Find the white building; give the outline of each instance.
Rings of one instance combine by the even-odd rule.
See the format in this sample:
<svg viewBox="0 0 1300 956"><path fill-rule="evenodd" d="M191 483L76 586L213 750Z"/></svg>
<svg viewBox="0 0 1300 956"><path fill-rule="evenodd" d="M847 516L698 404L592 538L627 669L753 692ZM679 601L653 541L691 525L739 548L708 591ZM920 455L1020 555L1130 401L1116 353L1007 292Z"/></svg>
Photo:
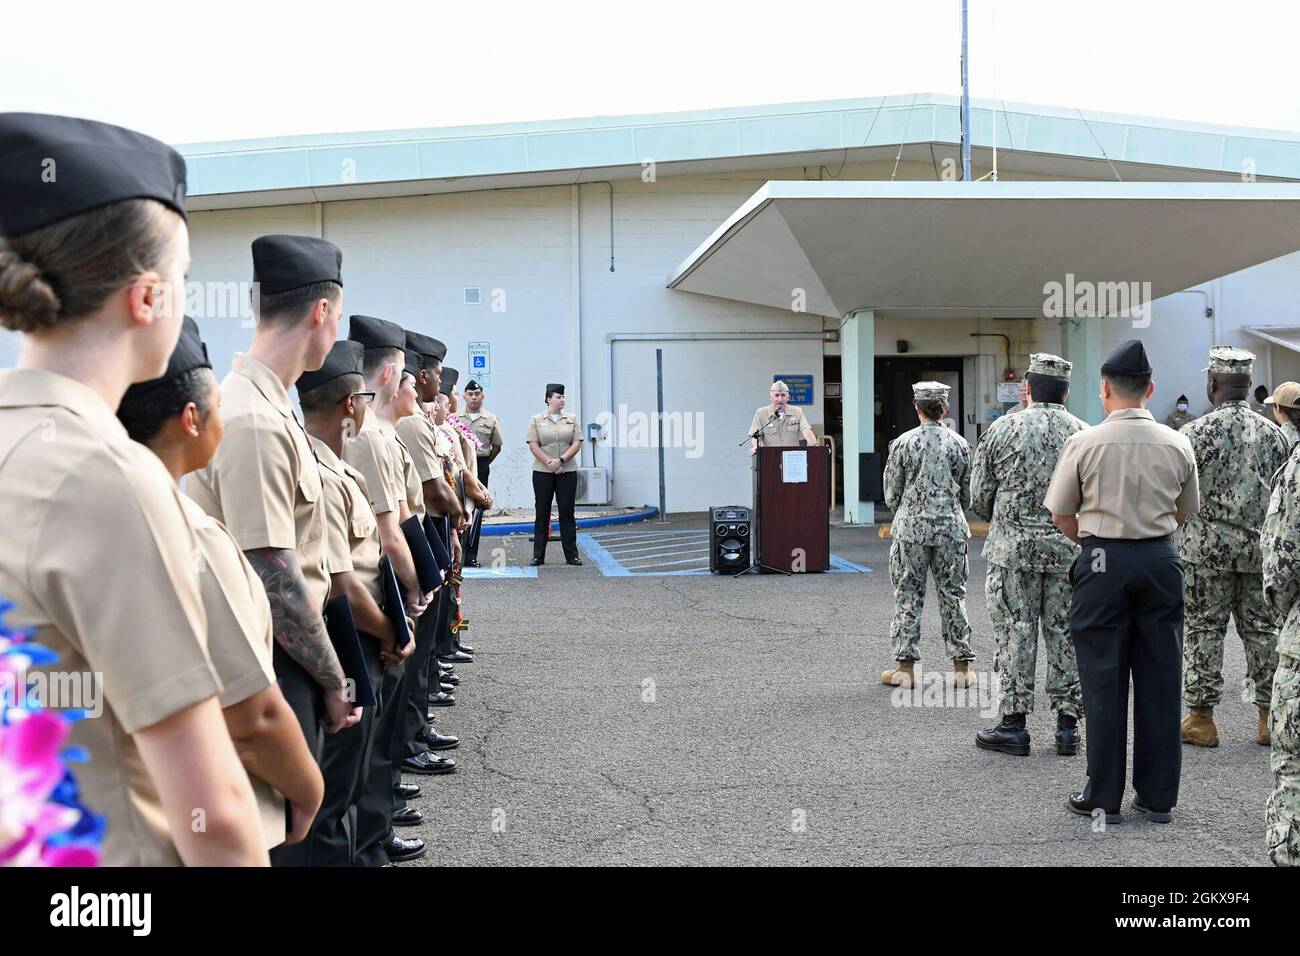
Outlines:
<svg viewBox="0 0 1300 956"><path fill-rule="evenodd" d="M1032 351L1061 352L1080 361L1071 405L1097 419L1095 364L1118 340L1142 336L1157 368L1153 413L1163 419L1181 392L1202 412L1207 348L1235 343L1258 353L1256 380L1269 386L1300 375L1300 239L1294 182L1300 182L1300 135L1033 106L976 104L972 120L976 177L988 176L996 135L998 183L949 183L960 163L957 98L925 94L876 99L448 129L315 136L181 146L189 161L193 279L211 300L194 308L220 375L251 338L249 323L220 301L224 291L251 280L250 241L272 231L324 236L344 250L345 313L377 314L447 342L447 364L487 382L487 406L502 418L507 448L492 470L494 490L502 504L528 506L532 499L524 428L551 380L566 383L570 409L584 422L611 425L582 451L582 466L605 468L613 503L657 505L656 350L662 350L667 510L692 511L751 498L746 429L775 377L811 383L808 416L819 433L830 433L852 462L910 425L910 383L922 377L948 378L959 388L953 414L970 440L1004 407L996 391L1007 370L1018 380ZM1146 320L1043 317L1046 281L1151 281L1156 299ZM849 520L871 521L852 467L848 477ZM985 211L971 218L951 212L948 195L977 199ZM486 344L487 374L469 367L470 343ZM593 479L588 500L601 501L605 485Z"/></svg>

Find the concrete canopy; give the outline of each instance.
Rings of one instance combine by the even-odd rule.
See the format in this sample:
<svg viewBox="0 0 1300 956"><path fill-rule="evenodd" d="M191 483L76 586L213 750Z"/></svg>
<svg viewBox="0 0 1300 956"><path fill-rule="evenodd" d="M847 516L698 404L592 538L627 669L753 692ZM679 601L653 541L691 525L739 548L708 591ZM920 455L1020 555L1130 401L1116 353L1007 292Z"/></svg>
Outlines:
<svg viewBox="0 0 1300 956"><path fill-rule="evenodd" d="M915 318L1042 318L1050 283L1061 283L1065 309L1086 302L1071 293L1083 283L1123 283L1135 306L1221 276L1300 250L1300 184L1229 183L772 181L761 188L680 265L667 281L672 289L839 318L857 310ZM1098 301L1097 314L1115 314L1112 297Z"/></svg>

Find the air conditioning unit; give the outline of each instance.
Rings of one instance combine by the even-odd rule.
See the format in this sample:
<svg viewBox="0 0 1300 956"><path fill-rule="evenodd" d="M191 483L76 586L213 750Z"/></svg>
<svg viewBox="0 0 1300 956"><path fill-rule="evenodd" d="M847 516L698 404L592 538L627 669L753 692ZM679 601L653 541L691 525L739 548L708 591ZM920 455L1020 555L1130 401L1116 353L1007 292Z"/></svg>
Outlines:
<svg viewBox="0 0 1300 956"><path fill-rule="evenodd" d="M610 486L608 469L601 467L594 468L580 468L577 472L577 480L576 503L588 505L604 505L610 502Z"/></svg>

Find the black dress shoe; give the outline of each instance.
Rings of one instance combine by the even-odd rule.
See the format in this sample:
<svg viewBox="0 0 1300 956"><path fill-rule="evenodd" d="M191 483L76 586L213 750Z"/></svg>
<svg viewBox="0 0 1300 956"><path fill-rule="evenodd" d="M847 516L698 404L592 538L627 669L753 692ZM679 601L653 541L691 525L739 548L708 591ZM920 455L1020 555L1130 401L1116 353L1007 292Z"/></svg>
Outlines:
<svg viewBox="0 0 1300 956"><path fill-rule="evenodd" d="M1016 756L1026 756L1030 754L1031 737L1025 726L1025 714L1020 714L1004 715L999 723L993 727L978 731L974 737L978 748Z"/></svg>
<svg viewBox="0 0 1300 956"><path fill-rule="evenodd" d="M446 664L471 663L474 661L474 657L460 650L458 650L449 655L438 657L438 662Z"/></svg>
<svg viewBox="0 0 1300 956"><path fill-rule="evenodd" d="M444 689L449 684L453 689L460 684L460 678L453 673L447 672L442 672L440 675L440 682L444 685Z"/></svg>
<svg viewBox="0 0 1300 956"><path fill-rule="evenodd" d="M410 807L402 807L401 809L394 811L391 821L392 826L397 827L402 827L417 826L423 823L424 819L422 812L416 808Z"/></svg>
<svg viewBox="0 0 1300 956"><path fill-rule="evenodd" d="M566 564L572 566L583 566L583 561L578 557L566 558Z"/></svg>
<svg viewBox="0 0 1300 956"><path fill-rule="evenodd" d="M470 645L457 642L457 650L464 653L471 655L476 653L475 649Z"/></svg>
<svg viewBox="0 0 1300 956"><path fill-rule="evenodd" d="M1092 802L1084 799L1083 791L1078 791L1071 794L1067 802L1067 808L1072 812L1082 816L1092 817L1095 810L1101 809ZM1106 810L1105 815L1106 824L1122 824L1122 818L1119 810L1110 811Z"/></svg>
<svg viewBox="0 0 1300 956"><path fill-rule="evenodd" d="M1132 804L1134 809L1145 816L1153 823L1165 824L1170 823L1172 818L1171 809L1167 807L1161 808L1151 806L1139 795L1135 795Z"/></svg>
<svg viewBox="0 0 1300 956"><path fill-rule="evenodd" d="M456 688L452 685L445 682L441 682L437 691L432 691L429 695L430 705L436 706L433 702L434 697L440 694L450 696L454 696Z"/></svg>
<svg viewBox="0 0 1300 956"><path fill-rule="evenodd" d="M543 558L534 557L530 562L530 566L539 566L544 565L545 562Z"/></svg>
<svg viewBox="0 0 1300 956"><path fill-rule="evenodd" d="M402 772L424 775L438 775L454 772L456 768L456 762L448 758L439 757L430 752L426 751L413 757L408 757L403 760L401 767Z"/></svg>
<svg viewBox="0 0 1300 956"><path fill-rule="evenodd" d="M399 783L394 789L394 795L396 799L403 801L417 797L421 791L420 786L415 784Z"/></svg>
<svg viewBox="0 0 1300 956"><path fill-rule="evenodd" d="M459 738L454 735L442 735L429 726L417 739L431 751L435 751L455 749L459 746Z"/></svg>
<svg viewBox="0 0 1300 956"><path fill-rule="evenodd" d="M1057 754L1068 756L1077 754L1079 747L1078 718L1069 715L1059 714L1055 738Z"/></svg>
<svg viewBox="0 0 1300 956"><path fill-rule="evenodd" d="M455 673L455 668L453 664L449 663L444 663L438 660L437 665L442 676L450 675Z"/></svg>
<svg viewBox="0 0 1300 956"><path fill-rule="evenodd" d="M424 841L417 839L406 840L394 835L385 844L384 848L390 862L404 862L423 857L426 851Z"/></svg>
<svg viewBox="0 0 1300 956"><path fill-rule="evenodd" d="M476 568L480 566L478 561L475 559L470 559L463 562L463 567Z"/></svg>
<svg viewBox="0 0 1300 956"><path fill-rule="evenodd" d="M433 693L428 696L428 705L431 707L447 707L454 706L456 702L455 695L439 691L437 693Z"/></svg>

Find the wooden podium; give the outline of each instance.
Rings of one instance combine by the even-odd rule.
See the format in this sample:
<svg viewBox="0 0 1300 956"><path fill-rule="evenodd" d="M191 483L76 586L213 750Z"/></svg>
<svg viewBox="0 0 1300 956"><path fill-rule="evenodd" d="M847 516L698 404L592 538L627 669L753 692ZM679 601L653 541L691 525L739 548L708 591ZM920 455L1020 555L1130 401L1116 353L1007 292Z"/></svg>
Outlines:
<svg viewBox="0 0 1300 956"><path fill-rule="evenodd" d="M811 447L759 447L753 458L753 479L755 567L785 572L826 571L830 568L829 535L829 496L830 446L820 445Z"/></svg>

